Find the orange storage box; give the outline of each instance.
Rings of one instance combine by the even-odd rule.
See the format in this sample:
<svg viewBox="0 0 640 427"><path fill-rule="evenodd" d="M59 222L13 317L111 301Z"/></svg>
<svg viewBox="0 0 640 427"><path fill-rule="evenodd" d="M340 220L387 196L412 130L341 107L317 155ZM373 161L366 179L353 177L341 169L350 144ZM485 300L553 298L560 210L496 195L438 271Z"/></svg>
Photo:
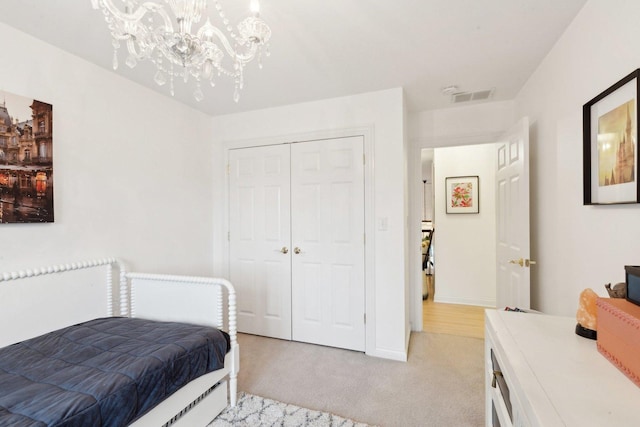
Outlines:
<svg viewBox="0 0 640 427"><path fill-rule="evenodd" d="M599 298L597 302L597 349L603 355L640 388L640 307L624 299L610 298Z"/></svg>

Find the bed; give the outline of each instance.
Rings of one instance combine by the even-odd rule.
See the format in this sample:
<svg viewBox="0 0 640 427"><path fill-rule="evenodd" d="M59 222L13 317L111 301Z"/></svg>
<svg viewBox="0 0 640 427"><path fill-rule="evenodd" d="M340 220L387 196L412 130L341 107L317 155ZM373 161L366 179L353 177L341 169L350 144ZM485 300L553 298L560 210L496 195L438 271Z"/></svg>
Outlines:
<svg viewBox="0 0 640 427"><path fill-rule="evenodd" d="M228 404L236 406L239 351L236 333L235 290L225 279L133 273L127 272L122 262L114 258L101 259L0 274L0 425L25 426L137 426L207 426Z"/></svg>

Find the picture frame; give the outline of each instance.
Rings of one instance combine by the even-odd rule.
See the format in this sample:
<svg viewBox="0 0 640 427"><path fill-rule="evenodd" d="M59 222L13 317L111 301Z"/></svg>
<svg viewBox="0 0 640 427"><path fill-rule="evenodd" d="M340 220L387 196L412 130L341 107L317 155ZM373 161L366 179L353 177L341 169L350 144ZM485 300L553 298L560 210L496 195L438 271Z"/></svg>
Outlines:
<svg viewBox="0 0 640 427"><path fill-rule="evenodd" d="M446 214L479 214L479 176L456 176L454 177L445 177Z"/></svg>
<svg viewBox="0 0 640 427"><path fill-rule="evenodd" d="M640 91L638 80L640 69L637 69L583 105L583 205L599 205L640 203L640 188L638 184L638 165L640 161L637 144L638 139L638 124L640 120L640 113L638 109L638 102Z"/></svg>
<svg viewBox="0 0 640 427"><path fill-rule="evenodd" d="M53 153L53 106L40 100L0 90L0 224L31 223L54 223L54 176Z"/></svg>

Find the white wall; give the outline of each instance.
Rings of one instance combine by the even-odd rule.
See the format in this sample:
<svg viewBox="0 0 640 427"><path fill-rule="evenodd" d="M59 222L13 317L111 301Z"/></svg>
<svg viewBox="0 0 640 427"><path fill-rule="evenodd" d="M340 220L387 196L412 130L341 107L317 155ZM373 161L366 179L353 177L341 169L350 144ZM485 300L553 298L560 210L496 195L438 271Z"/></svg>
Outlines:
<svg viewBox="0 0 640 427"><path fill-rule="evenodd" d="M496 295L496 251L495 144L478 145L458 147L436 148L434 152L435 178L434 182L435 200L435 222L434 247L436 292L434 301L441 302L495 307ZM479 214L446 214L445 178L450 177L479 175Z"/></svg>
<svg viewBox="0 0 640 427"><path fill-rule="evenodd" d="M211 130L210 118L167 97L158 94L0 23L0 39L6 41L0 52L0 85L3 90L53 104L55 224L0 224L0 271L41 266L56 262L79 261L94 257L119 256L132 268L155 272L201 274L212 273L212 173L210 140Z"/></svg>
<svg viewBox="0 0 640 427"><path fill-rule="evenodd" d="M620 0L613 2L589 0L518 95L516 102L518 116L526 115L530 117L532 256L539 263L532 271L532 307L551 314L575 316L580 290L592 287L599 295L606 295L603 285L610 282L624 281L623 265L640 264L640 205L582 206L582 105L632 71L640 66L640 49L637 41L640 37L640 3L634 0Z"/></svg>
<svg viewBox="0 0 640 427"><path fill-rule="evenodd" d="M515 122L514 101L502 101L465 105L460 105L443 109L423 111L409 115L409 139L423 148L452 146L483 143L491 139L495 140Z"/></svg>
<svg viewBox="0 0 640 427"><path fill-rule="evenodd" d="M228 269L227 234L226 216L228 211L227 202L225 167L226 152L229 147L301 140L353 130L359 131L365 129L369 134L364 136L373 143L373 159L366 160L373 169L373 217L375 232L373 236L367 236L367 246L373 248L373 278L368 278L374 286L373 295L367 294L367 354L397 359L406 359L408 327L405 317L405 254L404 229L406 220L404 187L405 177L404 168L405 158L403 148L404 131L403 114L403 94L401 88L384 91L217 117L213 118L215 146L214 161L215 201L214 208L215 232L215 270L225 275ZM386 222L386 229L382 229L382 222Z"/></svg>
<svg viewBox="0 0 640 427"><path fill-rule="evenodd" d="M255 138L285 138L339 129L366 129L373 144L373 212L372 223L388 225L368 237L375 248L373 274L375 293L371 300L374 307L367 320L374 323L371 354L398 359L406 358L408 329L405 306L405 207L403 142L405 138L403 94L399 89L242 114L212 118L138 85L5 25L0 25L0 39L11 40L0 53L0 61L11 66L0 67L0 81L4 90L52 103L54 111L54 169L55 224L1 224L0 239L4 249L0 255L0 271L114 255L122 258L132 269L172 273L205 274L226 273L224 220L226 213L224 165L225 157L224 145L230 142Z"/></svg>
<svg viewBox="0 0 640 427"><path fill-rule="evenodd" d="M409 218L402 212L402 111L400 89L213 119L5 25L0 25L0 38L11 41L0 50L0 79L2 89L48 102L54 105L55 224L1 225L0 271L59 261L117 254L137 268L165 272L209 274L225 270L223 184L224 153L220 144L235 140L302 134L336 128L373 127L376 149L376 219L388 218L389 230L376 232L376 286L381 287L377 302L382 324L377 339L380 348L395 351L404 345L404 315L393 316L404 296L394 294L403 276L403 223L408 220L411 285L413 329L421 328L420 223L422 212L420 149L491 141L524 114L531 120L531 154L532 258L540 262L532 271L532 306L548 313L574 315L578 292L589 286L604 296L603 283L622 281L624 264L638 264L640 246L639 206L582 207L582 104L640 65L639 35L640 4L633 0L618 0L614 8L605 1L589 1L513 102L486 103L411 114L408 121L408 152ZM393 309L386 310L384 297L391 297ZM211 148L209 140L215 129L216 148Z"/></svg>

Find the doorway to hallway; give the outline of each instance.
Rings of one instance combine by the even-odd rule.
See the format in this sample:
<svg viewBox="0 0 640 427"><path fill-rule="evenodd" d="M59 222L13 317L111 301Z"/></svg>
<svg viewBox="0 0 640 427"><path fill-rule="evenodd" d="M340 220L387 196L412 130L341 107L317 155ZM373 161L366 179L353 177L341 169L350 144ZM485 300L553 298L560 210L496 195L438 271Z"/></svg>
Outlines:
<svg viewBox="0 0 640 427"><path fill-rule="evenodd" d="M423 331L431 333L437 333L484 339L484 313L485 307L466 305L434 302L433 297L433 293L429 291L429 296L423 302ZM429 290L433 289L433 276L424 275L425 285Z"/></svg>

